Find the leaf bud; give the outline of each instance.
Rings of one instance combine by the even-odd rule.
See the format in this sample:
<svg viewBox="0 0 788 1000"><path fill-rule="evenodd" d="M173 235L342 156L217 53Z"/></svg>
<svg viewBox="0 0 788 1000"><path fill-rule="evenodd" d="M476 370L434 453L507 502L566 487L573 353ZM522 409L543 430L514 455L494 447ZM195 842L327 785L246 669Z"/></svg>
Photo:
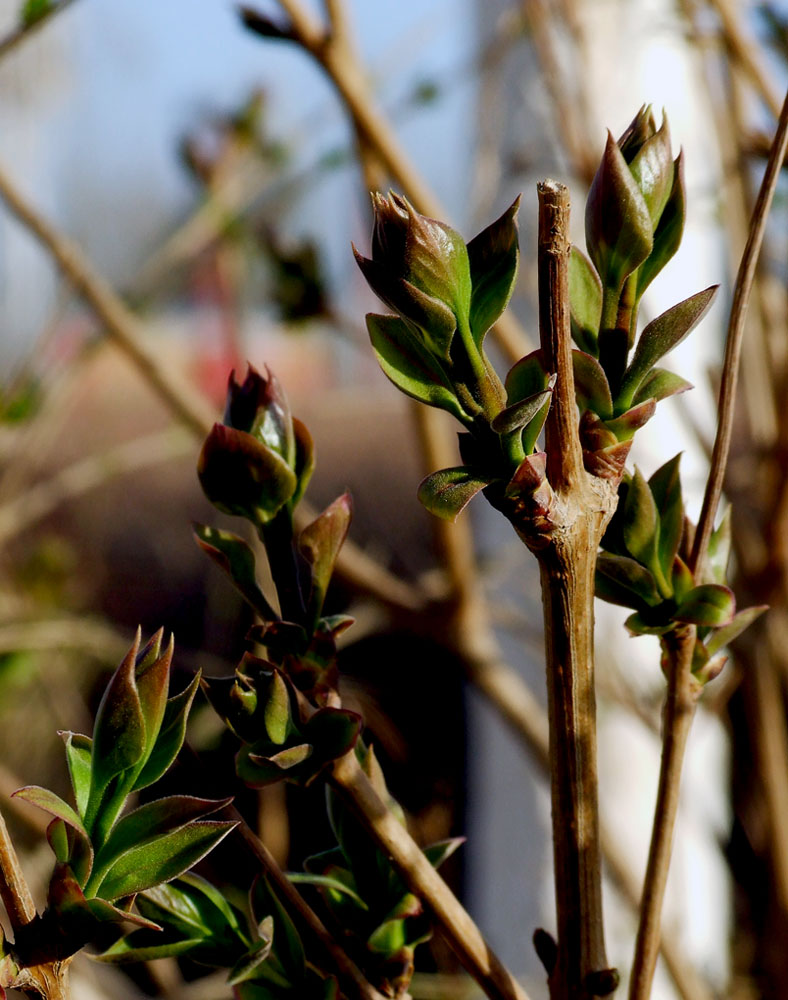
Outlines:
<svg viewBox="0 0 788 1000"><path fill-rule="evenodd" d="M246 517L259 525L270 521L286 503L295 501L301 496L311 473L311 441L303 426L292 418L286 398L275 376L269 370L266 377L249 364L246 378L240 384L231 372L223 423L215 424L204 444L198 463L198 474L203 490L210 501L223 512Z"/></svg>
<svg viewBox="0 0 788 1000"><path fill-rule="evenodd" d="M471 281L468 251L460 234L446 224L419 214L404 197L392 192L387 196L377 193L373 195L374 223L371 261L355 251L357 262L372 290L407 322L419 329L429 345L438 355L448 359L451 342L458 325L468 328L471 303Z"/></svg>

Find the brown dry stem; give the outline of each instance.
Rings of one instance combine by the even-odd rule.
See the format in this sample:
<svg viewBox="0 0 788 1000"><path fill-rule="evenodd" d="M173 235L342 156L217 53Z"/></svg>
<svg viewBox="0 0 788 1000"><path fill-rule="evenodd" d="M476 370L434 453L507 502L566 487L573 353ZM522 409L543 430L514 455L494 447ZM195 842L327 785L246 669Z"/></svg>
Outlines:
<svg viewBox="0 0 788 1000"><path fill-rule="evenodd" d="M337 90L351 118L361 141L372 151L391 177L420 213L437 218L445 219L446 215L435 195L426 184L401 147L389 123L371 99L364 71L342 32L335 37L332 24L326 32L300 0L279 0L280 5L288 16L293 37L321 66ZM527 337L511 314L504 314L495 325L492 333L511 362L517 362L527 351Z"/></svg>
<svg viewBox="0 0 788 1000"><path fill-rule="evenodd" d="M286 907L302 925L306 926L328 956L333 968L331 970L337 975L343 995L356 1000L385 1000L384 996L369 983L328 931L320 919L307 903L282 871L268 848L252 830L234 806L229 811L239 824L237 830L267 876L273 883L278 896L282 899Z"/></svg>
<svg viewBox="0 0 788 1000"><path fill-rule="evenodd" d="M400 822L381 800L359 764L353 750L331 766L331 780L355 812L377 844L387 853L409 887L433 914L444 936L468 972L492 1000L527 1000L527 995L517 981L495 955L468 914Z"/></svg>
<svg viewBox="0 0 788 1000"><path fill-rule="evenodd" d="M606 971L601 889L601 864L597 788L593 634L594 571L598 544L616 503L613 485L591 476L584 469L578 431L571 353L568 284L569 238L569 194L566 186L549 180L538 185L539 205L538 259L540 339L545 369L558 375L546 426L547 475L555 494L552 534L536 552L540 565L544 611L550 743L551 786L558 949L555 967L548 970L551 1000L566 1000L598 996L610 991L614 979Z"/></svg>
<svg viewBox="0 0 788 1000"><path fill-rule="evenodd" d="M646 1000L650 996L659 945L661 913L670 860L684 754L698 693L690 672L695 631L682 631L667 651L668 689L666 702L663 744L655 818L643 891L640 919L630 986L630 1000ZM788 148L788 94L783 105L767 165L750 224L749 233L736 281L728 329L720 391L718 424L702 509L688 566L699 584L704 580L704 563L724 483L733 427L735 396L747 308L767 219L780 171Z"/></svg>

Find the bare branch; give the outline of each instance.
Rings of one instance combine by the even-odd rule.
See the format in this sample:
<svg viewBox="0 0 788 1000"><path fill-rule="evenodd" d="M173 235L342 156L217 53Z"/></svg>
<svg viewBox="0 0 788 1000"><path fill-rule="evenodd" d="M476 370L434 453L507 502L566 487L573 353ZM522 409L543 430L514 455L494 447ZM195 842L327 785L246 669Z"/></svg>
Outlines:
<svg viewBox="0 0 788 1000"><path fill-rule="evenodd" d="M732 433L738 375L748 302L754 279L767 219L780 173L788 148L788 95L786 95L765 172L751 220L749 233L736 280L728 329L718 408L719 416L709 475L689 565L690 570L694 573L701 570L711 536L725 477Z"/></svg>
<svg viewBox="0 0 788 1000"><path fill-rule="evenodd" d="M382 802L352 751L331 766L331 780L353 808L377 844L387 853L410 888L425 904L435 916L445 937L470 975L476 980L491 1000L527 1000L526 993L493 952L470 917L399 821Z"/></svg>

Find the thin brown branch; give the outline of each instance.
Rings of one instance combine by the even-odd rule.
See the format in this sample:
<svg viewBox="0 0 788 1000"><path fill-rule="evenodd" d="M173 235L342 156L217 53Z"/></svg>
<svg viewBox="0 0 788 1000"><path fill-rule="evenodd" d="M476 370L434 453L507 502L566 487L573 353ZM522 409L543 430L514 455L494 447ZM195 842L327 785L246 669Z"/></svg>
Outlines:
<svg viewBox="0 0 788 1000"><path fill-rule="evenodd" d="M307 928L326 953L332 964L332 970L337 974L343 994L357 1000L385 1000L384 996L369 983L328 931L322 922L282 871L271 853L266 846L247 824L239 812L234 807L228 811L239 824L238 832L274 886L276 893L294 917Z"/></svg>
<svg viewBox="0 0 788 1000"><path fill-rule="evenodd" d="M176 427L142 437L80 459L55 473L48 478L31 486L12 499L0 505L0 546L34 523L47 516L60 505L102 485L115 476L136 472L148 466L183 456L194 451L194 438L183 429Z"/></svg>
<svg viewBox="0 0 788 1000"><path fill-rule="evenodd" d="M528 749L539 766L549 775L550 761L548 724L545 712L521 677L503 660L495 638L487 628L473 630L473 644L465 646L462 652L465 669L471 682L488 700L521 743ZM713 1000L712 991L684 955L680 941L673 934L663 933L660 945L666 968L682 1000ZM600 845L607 872L613 883L632 910L637 912L640 900L641 886L619 846L617 839L600 819Z"/></svg>
<svg viewBox="0 0 788 1000"><path fill-rule="evenodd" d="M36 913L35 905L2 814L0 812L0 896L6 909L10 923L15 935L34 920Z"/></svg>
<svg viewBox="0 0 788 1000"><path fill-rule="evenodd" d="M546 371L558 375L545 427L548 479L557 493L572 492L584 478L582 452L578 433L571 348L568 271L570 246L568 235L570 201L567 186L547 179L537 186L539 201L538 283L539 287L540 341Z"/></svg>
<svg viewBox="0 0 788 1000"><path fill-rule="evenodd" d="M542 81L553 107L553 119L570 166L575 175L588 185L592 180L596 171L596 161L593 144L588 141L587 123L591 121L585 87L575 88L575 92L570 92L567 79L561 65L551 31L550 5L543 0L523 0L522 8L530 30L530 38L540 64ZM560 11L559 19L564 18L565 12Z"/></svg>
<svg viewBox="0 0 788 1000"><path fill-rule="evenodd" d="M594 567L597 547L615 504L613 485L589 476L584 470L578 432L571 357L568 292L569 230L569 197L566 187L551 180L538 184L539 208L538 265L540 339L545 368L558 376L546 424L547 475L555 494L552 533L536 551L540 567L544 612L550 749L555 888L558 936L556 966L548 970L551 999L564 1000L594 997L612 991L616 979L605 958L601 887L601 861L597 788L593 632Z"/></svg>
<svg viewBox="0 0 788 1000"><path fill-rule="evenodd" d="M781 102L779 92L764 69L765 62L763 54L757 45L746 33L740 17L741 8L730 0L709 0L710 4L716 11L720 19L725 41L734 58L741 66L766 105L776 118L780 116Z"/></svg>
<svg viewBox="0 0 788 1000"><path fill-rule="evenodd" d="M20 24L0 40L0 59L6 56L35 33L53 18L75 2L75 0L60 0L54 4L42 15L28 24Z"/></svg>
<svg viewBox="0 0 788 1000"><path fill-rule="evenodd" d="M446 214L439 201L412 164L397 140L389 123L370 98L369 89L363 71L356 58L349 58L347 45L333 45L331 34L323 29L300 0L279 0L280 5L288 15L294 39L318 61L339 93L362 139L374 152L401 190L420 213L445 220ZM527 338L514 317L507 313L494 326L493 333L508 358L513 362L519 360L528 350Z"/></svg>
<svg viewBox="0 0 788 1000"><path fill-rule="evenodd" d="M748 304L766 224L781 168L788 149L788 95L786 95L761 186L751 220L749 233L737 276L728 328L719 399L719 415L710 471L689 565L692 572L701 571L710 539L724 482L732 433L739 366Z"/></svg>
<svg viewBox="0 0 788 1000"><path fill-rule="evenodd" d="M383 803L358 763L355 752L351 752L331 766L331 780L356 813L374 840L390 857L408 886L424 903L436 918L443 934L468 972L492 1000L527 1000L527 994L493 952L468 914L400 822Z"/></svg>
<svg viewBox="0 0 788 1000"><path fill-rule="evenodd" d="M147 345L143 326L87 259L78 247L48 223L22 194L5 171L0 168L0 195L17 218L48 250L64 275L105 326L107 335L135 365L158 394L184 424L202 438L213 424L213 409L191 386L175 373L164 369L152 348Z"/></svg>
<svg viewBox="0 0 788 1000"><path fill-rule="evenodd" d="M691 666L695 640L695 628L690 626L677 635L669 651L668 686L663 719L663 745L653 830L642 896L639 924L629 990L629 1000L649 1000L660 943L660 928L662 908L669 869L673 837L678 810L682 764L699 694L702 689L692 677Z"/></svg>
<svg viewBox="0 0 788 1000"><path fill-rule="evenodd" d="M179 420L201 440L209 431L215 419L211 407L190 385L160 364L154 351L147 347L144 328L77 246L68 240L44 219L19 191L5 172L0 169L0 194L19 221L34 234L50 253L63 273L105 326L108 337L118 346ZM390 607L408 612L422 608L425 602L422 594L390 573L350 542L345 543L337 564L337 571L351 586L367 591ZM302 503L299 514L306 520L315 515Z"/></svg>

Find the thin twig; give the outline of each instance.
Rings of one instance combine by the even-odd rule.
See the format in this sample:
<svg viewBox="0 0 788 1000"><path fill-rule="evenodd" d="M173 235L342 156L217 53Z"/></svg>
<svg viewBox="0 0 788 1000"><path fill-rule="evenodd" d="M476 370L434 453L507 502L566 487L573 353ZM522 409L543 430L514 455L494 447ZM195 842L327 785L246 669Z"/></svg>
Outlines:
<svg viewBox="0 0 788 1000"><path fill-rule="evenodd" d="M722 27L725 41L735 59L742 67L765 103L775 117L780 117L780 94L764 70L765 61L756 44L747 35L739 17L739 9L729 0L709 0L710 4L718 13Z"/></svg>
<svg viewBox="0 0 788 1000"><path fill-rule="evenodd" d="M236 808L227 810L239 824L238 831L244 841L274 885L276 892L288 909L307 927L329 956L341 981L340 985L343 993L361 1000L385 1000L384 996L369 983L328 931L318 917L282 871L271 853L266 846L247 824Z"/></svg>
<svg viewBox="0 0 788 1000"><path fill-rule="evenodd" d="M175 427L147 435L80 459L30 487L17 496L0 505L0 547L33 523L47 516L60 505L102 485L110 478L135 472L148 466L178 458L194 451L193 437L183 428Z"/></svg>
<svg viewBox="0 0 788 1000"><path fill-rule="evenodd" d="M16 936L26 926L32 922L36 915L35 905L17 855L1 812L0 813L0 896L5 906L12 929Z"/></svg>
<svg viewBox="0 0 788 1000"><path fill-rule="evenodd" d="M555 966L547 969L552 1000L577 1000L605 994L614 988L615 976L607 967L603 926L596 756L596 721L593 642L593 585L596 550L615 503L613 485L585 473L578 431L572 367L568 296L569 230L569 195L566 186L547 180L537 186L539 198L538 258L540 341L546 371L558 374L545 429L548 479L555 493L552 533L535 552L539 560L544 611L550 746L553 844L558 940Z"/></svg>
<svg viewBox="0 0 788 1000"><path fill-rule="evenodd" d="M386 168L388 172L403 192L421 213L443 220L447 216L438 200L405 154L386 119L371 100L363 71L357 60L349 58L346 45L334 45L330 36L313 17L300 0L279 0L280 5L286 12L290 20L293 38L318 61L336 88L353 120L355 127ZM527 338L514 317L507 312L496 324L492 332L511 362L519 360L528 350Z"/></svg>
<svg viewBox="0 0 788 1000"><path fill-rule="evenodd" d="M5 171L0 168L0 195L17 218L49 251L60 269L79 295L88 303L105 327L108 338L118 346L142 373L148 382L184 424L202 438L213 424L213 408L180 377L173 372L165 370L152 348L148 346L143 326L86 258L78 247L49 224L25 198Z"/></svg>
<svg viewBox="0 0 788 1000"><path fill-rule="evenodd" d="M383 803L358 763L355 752L351 752L330 767L331 780L356 813L377 844L389 855L408 886L424 903L434 915L444 935L465 968L492 1000L528 1000L524 990L493 952L468 914L400 822Z"/></svg>
<svg viewBox="0 0 788 1000"><path fill-rule="evenodd" d="M678 812L681 770L696 705L702 687L691 676L691 666L695 640L695 627L690 627L680 633L669 653L668 685L663 720L663 745L653 831L643 889L639 924L629 990L629 1000L646 1000L650 997L654 972L659 951L661 914L670 862L674 829Z"/></svg>
<svg viewBox="0 0 788 1000"><path fill-rule="evenodd" d="M6 35L0 41L0 60L7 55L41 28L55 16L71 5L76 0L61 0L54 4L43 14L28 24L21 24Z"/></svg>
<svg viewBox="0 0 788 1000"><path fill-rule="evenodd" d="M161 365L154 351L147 346L144 328L78 247L62 235L38 213L19 191L5 172L0 168L0 194L14 214L47 248L63 273L105 326L107 335L124 353L179 420L201 440L209 432L214 420L212 408L188 383ZM337 571L350 585L371 593L389 607L409 612L425 607L425 598L418 589L395 577L351 542L345 542L337 564ZM302 503L299 514L307 520L315 514Z"/></svg>
<svg viewBox="0 0 788 1000"><path fill-rule="evenodd" d="M677 810L684 753L699 691L691 675L692 655L695 641L694 628L680 632L668 652L668 688L665 712L662 756L657 800L630 987L630 1000L646 1000L650 994L659 944L661 913L668 873ZM728 330L720 392L718 426L702 509L688 566L697 579L702 579L703 566L724 481L732 432L737 380L747 306L769 210L788 144L788 98L787 94L752 218L747 242L738 272Z"/></svg>
<svg viewBox="0 0 788 1000"><path fill-rule="evenodd" d="M719 399L719 415L710 471L689 565L691 572L702 571L724 482L732 433L738 374L748 301L753 282L768 215L788 145L788 93L781 111L776 132L752 217L749 233L737 276L728 328Z"/></svg>

